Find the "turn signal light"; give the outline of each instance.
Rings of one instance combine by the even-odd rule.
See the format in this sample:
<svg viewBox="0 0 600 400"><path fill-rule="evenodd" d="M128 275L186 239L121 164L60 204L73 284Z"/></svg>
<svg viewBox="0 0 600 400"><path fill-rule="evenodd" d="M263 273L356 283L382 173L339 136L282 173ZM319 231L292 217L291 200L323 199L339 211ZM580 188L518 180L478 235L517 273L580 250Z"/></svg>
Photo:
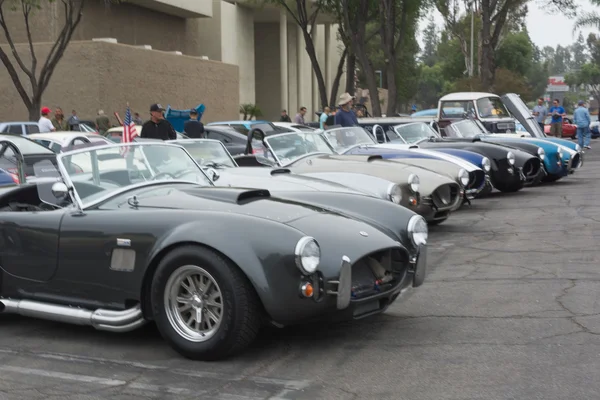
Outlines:
<svg viewBox="0 0 600 400"><path fill-rule="evenodd" d="M303 283L300 289L302 297L309 298L313 296L314 291L313 287L311 283Z"/></svg>
<svg viewBox="0 0 600 400"><path fill-rule="evenodd" d="M418 203L416 198L411 196L410 198L409 196L409 203L414 206L416 206Z"/></svg>

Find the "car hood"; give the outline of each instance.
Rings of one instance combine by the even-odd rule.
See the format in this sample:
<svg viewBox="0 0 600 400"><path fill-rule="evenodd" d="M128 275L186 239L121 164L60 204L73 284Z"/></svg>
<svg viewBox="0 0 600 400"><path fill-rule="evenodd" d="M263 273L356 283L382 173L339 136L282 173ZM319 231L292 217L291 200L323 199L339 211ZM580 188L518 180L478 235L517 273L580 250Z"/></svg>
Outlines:
<svg viewBox="0 0 600 400"><path fill-rule="evenodd" d="M315 178L291 173L289 169L277 168L236 167L238 168L228 168L219 170L220 177L213 183L217 186L262 188L273 191L324 191L350 193L356 194L357 192L343 185L325 180Z"/></svg>
<svg viewBox="0 0 600 400"><path fill-rule="evenodd" d="M500 97L502 101L509 111L526 130L532 137L542 138L546 137L544 133L526 105L516 93L509 93Z"/></svg>
<svg viewBox="0 0 600 400"><path fill-rule="evenodd" d="M204 187L193 184L181 183L170 183L135 189L135 194L139 209L144 207L181 210L195 210L207 212L221 212L242 214L281 223L288 224L292 221L328 212L320 207L288 199L281 199L274 196L268 191L263 189L208 187ZM127 207L130 194L126 194L117 200L121 202L123 207Z"/></svg>
<svg viewBox="0 0 600 400"><path fill-rule="evenodd" d="M296 173L335 172L349 172L369 175L373 176L406 186L410 175L417 174L421 182L419 191L426 196L430 195L435 189L444 184L456 184L456 181L444 175L439 174L426 169L404 163L399 160L395 161L389 160L383 160L381 156L372 156L334 155L329 155L325 156L320 156L302 160L293 164L290 169Z"/></svg>

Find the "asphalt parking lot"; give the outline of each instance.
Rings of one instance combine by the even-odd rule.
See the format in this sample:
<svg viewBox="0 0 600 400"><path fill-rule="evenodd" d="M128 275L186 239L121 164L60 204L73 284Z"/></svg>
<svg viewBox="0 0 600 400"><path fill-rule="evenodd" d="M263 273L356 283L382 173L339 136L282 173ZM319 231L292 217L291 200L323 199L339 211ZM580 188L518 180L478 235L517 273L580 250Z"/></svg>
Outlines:
<svg viewBox="0 0 600 400"><path fill-rule="evenodd" d="M587 151L583 170L555 184L527 189L515 194L496 193L453 215L447 222L430 230L429 275L424 285L405 301L397 301L385 314L366 320L332 326L265 330L257 342L241 356L216 363L191 362L178 356L162 340L153 325L126 335L99 332L94 329L0 315L0 400L35 399L87 400L98 399L201 399L240 400L263 399L399 399L421 400L566 399L592 399L600 397L600 252L595 241L600 240L600 150Z"/></svg>

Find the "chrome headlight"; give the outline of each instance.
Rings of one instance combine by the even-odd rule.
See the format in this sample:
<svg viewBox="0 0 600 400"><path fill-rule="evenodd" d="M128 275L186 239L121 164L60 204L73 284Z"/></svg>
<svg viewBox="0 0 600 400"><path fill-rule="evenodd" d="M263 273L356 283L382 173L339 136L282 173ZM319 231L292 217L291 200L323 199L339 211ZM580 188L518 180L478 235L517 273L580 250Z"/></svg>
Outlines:
<svg viewBox="0 0 600 400"><path fill-rule="evenodd" d="M507 158L510 165L514 166L515 162L515 155L510 150L507 154Z"/></svg>
<svg viewBox="0 0 600 400"><path fill-rule="evenodd" d="M304 274L308 275L316 271L320 262L320 248L317 242L313 237L305 236L299 240L295 248L295 261L297 266L301 271Z"/></svg>
<svg viewBox="0 0 600 400"><path fill-rule="evenodd" d="M576 152L581 152L582 150L581 146L578 144L577 143L575 148Z"/></svg>
<svg viewBox="0 0 600 400"><path fill-rule="evenodd" d="M485 172L489 172L491 169L491 163L489 159L490 158L484 157L482 160L482 167L484 171Z"/></svg>
<svg viewBox="0 0 600 400"><path fill-rule="evenodd" d="M544 149L540 147L538 149L538 154L539 158L543 161L545 158L546 154Z"/></svg>
<svg viewBox="0 0 600 400"><path fill-rule="evenodd" d="M400 204L400 203L402 199L402 190L400 185L396 184L390 184L388 187L387 193L388 197L389 200L396 204Z"/></svg>
<svg viewBox="0 0 600 400"><path fill-rule="evenodd" d="M559 147L557 150L557 152L558 160L561 161L562 161L563 155L562 151Z"/></svg>
<svg viewBox="0 0 600 400"><path fill-rule="evenodd" d="M466 170L462 169L461 169L458 174L459 180L463 187L466 187L469 183L470 179L469 174Z"/></svg>
<svg viewBox="0 0 600 400"><path fill-rule="evenodd" d="M408 234L412 241L415 246L419 246L427 244L428 234L428 227L426 222L424 218L420 215L416 215L411 217L408 223L407 230Z"/></svg>
<svg viewBox="0 0 600 400"><path fill-rule="evenodd" d="M408 179L408 183L410 186L411 191L415 192L416 194L419 190L420 181L419 177L415 174L411 174Z"/></svg>

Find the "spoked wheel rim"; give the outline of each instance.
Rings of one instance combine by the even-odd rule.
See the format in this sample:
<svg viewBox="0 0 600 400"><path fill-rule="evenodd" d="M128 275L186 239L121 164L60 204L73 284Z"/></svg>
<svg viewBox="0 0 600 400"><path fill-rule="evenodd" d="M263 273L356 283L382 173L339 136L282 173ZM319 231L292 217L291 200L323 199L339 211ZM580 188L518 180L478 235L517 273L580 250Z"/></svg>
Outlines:
<svg viewBox="0 0 600 400"><path fill-rule="evenodd" d="M193 265L186 265L177 269L170 277L166 285L164 295L164 305L167 317L171 325L180 336L192 342L203 342L213 337L218 330L222 322L224 309L222 292L214 277L203 268Z"/></svg>

